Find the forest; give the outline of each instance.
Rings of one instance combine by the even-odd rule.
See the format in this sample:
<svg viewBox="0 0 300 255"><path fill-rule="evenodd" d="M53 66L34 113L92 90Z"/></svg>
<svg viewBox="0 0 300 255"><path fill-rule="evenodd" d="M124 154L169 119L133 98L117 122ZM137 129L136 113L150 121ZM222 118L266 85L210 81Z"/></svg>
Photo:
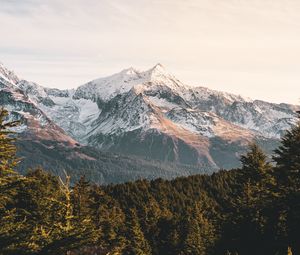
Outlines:
<svg viewBox="0 0 300 255"><path fill-rule="evenodd" d="M224 170L208 175L197 175L170 180L158 179L152 181L144 180L111 185L96 185L83 176L74 184L67 172L64 178L57 177L41 169L28 169L27 173L21 175L15 170L20 159L16 156L17 150L15 143L18 138L10 129L19 123L7 121L8 111L0 110L0 254L32 255L41 254L60 254L77 255L81 254L168 255L269 255L300 254L300 122L286 132L279 147L275 150L271 161L258 145L251 144L247 153L241 157L241 169Z"/></svg>

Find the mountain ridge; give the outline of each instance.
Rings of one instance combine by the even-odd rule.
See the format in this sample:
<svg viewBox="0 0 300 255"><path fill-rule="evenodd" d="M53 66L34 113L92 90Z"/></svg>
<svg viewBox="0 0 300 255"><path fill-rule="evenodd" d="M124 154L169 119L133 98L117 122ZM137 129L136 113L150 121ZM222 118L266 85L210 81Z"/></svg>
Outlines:
<svg viewBox="0 0 300 255"><path fill-rule="evenodd" d="M38 105L40 103L51 105L51 100L45 100L41 95L54 95L63 97L68 95L69 91L62 91L55 89L42 88L38 84L21 80L11 72L2 68L0 75L0 106L10 111L9 120L17 120L21 121L21 125L12 130L18 133L17 137L18 157L22 160L17 167L18 171L24 174L29 169L40 167L56 175L64 176L64 171L67 171L72 177L72 182L76 181L83 175L94 183L103 184L116 183L136 180L137 179L154 179L160 177L168 179L184 175L188 175L198 173L210 173L210 169L201 169L197 167L175 164L168 164L119 155L100 151L96 149L82 145L69 136L63 129L54 123ZM13 74L13 79L5 76L8 74Z"/></svg>
<svg viewBox="0 0 300 255"><path fill-rule="evenodd" d="M229 93L212 90L202 87L195 87L182 83L173 75L168 73L160 63L148 70L140 71L131 67L113 75L93 80L80 86L76 89L65 90L46 88L35 83L24 80L18 80L15 85L19 89L49 118L75 140L84 145L89 145L102 150L166 161L174 161L179 163L200 165L214 169L239 166L238 156L245 151L247 145L254 140L269 144L279 139L286 129L295 123L296 117L293 111L299 106L284 104L276 104L258 100L253 100ZM234 150L226 156L233 159L232 164L222 163L228 161L225 157L221 160L219 155L212 156L211 151L220 152L226 144L228 151Z"/></svg>

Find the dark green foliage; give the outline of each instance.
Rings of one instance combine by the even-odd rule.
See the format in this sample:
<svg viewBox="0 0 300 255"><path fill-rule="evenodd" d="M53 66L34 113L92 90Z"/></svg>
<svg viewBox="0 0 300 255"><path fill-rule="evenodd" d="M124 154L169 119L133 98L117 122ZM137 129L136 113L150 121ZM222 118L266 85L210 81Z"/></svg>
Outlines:
<svg viewBox="0 0 300 255"><path fill-rule="evenodd" d="M135 210L130 210L130 211L126 220L126 237L127 241L124 249L122 253L125 255L150 255L151 253L151 249L149 245L147 240L145 238L144 234L138 221L138 218Z"/></svg>
<svg viewBox="0 0 300 255"><path fill-rule="evenodd" d="M6 121L8 116L8 111L4 110L5 109L0 108L0 177L6 176L10 174L14 173L14 169L16 166L18 162L18 160L16 156L16 147L14 144L15 139L12 136L13 132L10 129L20 124L16 121Z"/></svg>
<svg viewBox="0 0 300 255"><path fill-rule="evenodd" d="M195 205L190 208L186 212L183 216L182 220L183 228L182 230L184 235L184 241L181 252L178 254L195 255L202 255L209 254L211 250L214 246L214 243L217 238L215 231L215 228L211 222L204 216L204 212L201 211L201 204L195 203Z"/></svg>
<svg viewBox="0 0 300 255"><path fill-rule="evenodd" d="M206 173L210 173L214 172L211 168L205 169L199 166L183 165L179 164L162 162L138 158L131 156L119 155L100 151L90 147L81 146L71 147L52 141L39 140L39 141L24 139L20 138L16 143L18 147L18 156L23 160L18 164L17 169L21 174L26 174L27 168L37 167L41 167L45 170L57 176L64 177L64 170L68 173L72 173L72 181L73 183L80 179L81 175L85 175L87 179L92 180L97 184L123 183L132 180L137 180L142 178L149 179L153 179L159 176L168 179L174 178L178 176L184 176L192 174Z"/></svg>
<svg viewBox="0 0 300 255"><path fill-rule="evenodd" d="M282 143L279 148L275 150L275 154L273 158L276 163L276 170L279 177L280 183L283 187L285 189L288 191L297 189L299 187L300 177L300 119L296 126L289 130L283 138Z"/></svg>
<svg viewBox="0 0 300 255"><path fill-rule="evenodd" d="M116 185L98 186L89 182L86 178L82 177L72 185L68 175L61 179L39 169L29 172L24 177L13 172L15 156L14 141L6 134L2 135L3 145L2 153L12 161L3 161L9 170L0 176L0 254L63 254L76 255L80 254L169 255L230 255L271 255L300 254L300 180L299 176L300 156L300 127L299 123L284 138L274 157L276 165L270 163L262 150L256 144L250 145L249 150L241 159L242 167L228 171L222 171L209 175L198 175L178 178L170 181L161 179L151 181L143 180Z"/></svg>
<svg viewBox="0 0 300 255"><path fill-rule="evenodd" d="M70 249L76 248L93 242L96 238L98 232L92 224L90 218L82 215L80 219L74 214L73 205L70 198L72 191L64 184L60 183L58 179L38 169L29 173L25 178L18 180L18 184L12 197L11 202L5 205L6 211L1 213L1 218L6 220L1 222L0 243L2 246L0 251L5 254L33 254L37 253L46 254L57 254L57 252L65 252Z"/></svg>
<svg viewBox="0 0 300 255"><path fill-rule="evenodd" d="M242 156L241 159L242 164L242 168L247 171L251 171L252 173L258 175L256 176L259 181L259 175L261 175L268 171L270 171L271 167L270 163L267 162L267 158L265 154L258 145L254 144L249 145L249 150L247 154Z"/></svg>
<svg viewBox="0 0 300 255"><path fill-rule="evenodd" d="M290 130L286 134L283 138L281 146L277 149L275 151L274 159L276 163L275 171L278 181L278 187L280 191L280 196L281 208L280 213L281 219L281 229L283 229L284 236L288 241L294 254L298 254L300 251L300 245L298 237L300 234L299 228L300 228L300 161L300 119L297 124Z"/></svg>

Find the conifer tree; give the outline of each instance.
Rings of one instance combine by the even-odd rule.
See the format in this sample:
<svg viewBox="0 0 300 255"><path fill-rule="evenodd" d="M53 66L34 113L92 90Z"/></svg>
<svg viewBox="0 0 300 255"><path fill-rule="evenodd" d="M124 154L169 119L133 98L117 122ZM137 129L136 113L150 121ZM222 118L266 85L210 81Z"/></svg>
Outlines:
<svg viewBox="0 0 300 255"><path fill-rule="evenodd" d="M254 143L249 146L249 151L241 157L242 167L242 176L239 190L236 197L233 202L233 210L231 214L231 223L233 223L231 232L234 236L231 238L236 241L232 248L237 250L244 254L248 254L247 252L254 254L258 252L257 247L250 244L254 243L258 243L262 240L266 225L266 218L264 214L264 208L267 208L272 202L276 194L276 183L272 173L272 165L267 161L267 157L260 147Z"/></svg>
<svg viewBox="0 0 300 255"><path fill-rule="evenodd" d="M273 175L273 168L270 162L267 161L267 156L257 144L253 143L249 145L249 150L246 155L241 156L242 168L245 172L247 179L244 185L243 189L242 194L244 194L244 203L251 199L256 202L261 201L267 202L268 200L272 200L273 196L276 196L276 181ZM251 197L248 196L251 194ZM248 206L250 205L248 202Z"/></svg>
<svg viewBox="0 0 300 255"><path fill-rule="evenodd" d="M35 172L28 175L28 178L35 178L38 184L37 187L40 194L41 192L42 200L32 199L38 206L42 206L37 211L39 212L46 211L44 218L39 220L35 220L32 224L35 228L31 238L36 246L35 250L39 252L39 254L64 254L68 251L93 244L96 239L97 233L91 223L90 219L84 218L79 219L74 214L74 205L72 199L72 195L73 191L70 185L70 176L66 175L65 181L57 180L52 183L47 181L47 174L37 173ZM39 188L44 185L44 188ZM35 194L36 197L39 194Z"/></svg>
<svg viewBox="0 0 300 255"><path fill-rule="evenodd" d="M122 228L124 228L125 217L124 213L114 199L106 194L101 187L93 186L91 190L90 207L91 211L91 215L93 223L96 229L100 229L101 231L98 242L106 249L112 252L115 251L121 251L124 247L124 239L120 233Z"/></svg>
<svg viewBox="0 0 300 255"><path fill-rule="evenodd" d="M1 108L0 111L0 220L0 254L7 253L13 250L18 240L26 235L28 227L26 223L18 220L18 214L17 209L15 206L15 196L18 192L19 185L23 182L23 178L16 173L14 168L15 168L19 161L16 156L15 138L12 137L13 133L10 129L18 125L20 123L16 121L8 121L8 111Z"/></svg>
<svg viewBox="0 0 300 255"><path fill-rule="evenodd" d="M129 215L127 222L127 227L126 236L127 244L123 252L124 255L150 255L151 253L151 249L148 242L145 238L144 234L141 229L135 209L131 209Z"/></svg>
<svg viewBox="0 0 300 255"><path fill-rule="evenodd" d="M10 129L11 128L15 127L20 123L17 121L6 121L8 117L8 111L1 108L0 111L0 177L7 176L7 175L15 173L14 169L18 163L19 161L17 157L16 156L16 147L14 143L16 139L12 137L13 133Z"/></svg>
<svg viewBox="0 0 300 255"><path fill-rule="evenodd" d="M282 139L279 148L275 150L275 154L273 158L276 163L275 172L278 180L281 200L280 199L281 204L279 208L280 213L286 215L286 219L284 228L286 229L286 234L287 238L281 234L281 238L287 243L291 244L294 250L294 253L299 253L300 247L298 237L300 233L300 185L300 113L298 112L299 121L290 129Z"/></svg>
<svg viewBox="0 0 300 255"><path fill-rule="evenodd" d="M90 209L89 207L91 203L90 202L90 191L91 187L89 182L86 180L84 176L83 175L75 185L73 189L72 195L72 199L74 206L74 215L79 219L83 219L89 217L90 213Z"/></svg>
<svg viewBox="0 0 300 255"><path fill-rule="evenodd" d="M300 187L300 112L299 115L299 120L295 126L285 134L281 141L281 144L278 149L274 150L275 154L273 158L276 163L276 168L278 176L279 183L281 184L281 187L287 191L298 190Z"/></svg>
<svg viewBox="0 0 300 255"><path fill-rule="evenodd" d="M249 150L245 155L241 156L240 162L241 160L242 164L242 169L248 171L253 180L259 180L263 174L264 174L271 170L271 164L267 161L267 157L266 155L258 145L254 143L253 143L249 145Z"/></svg>
<svg viewBox="0 0 300 255"><path fill-rule="evenodd" d="M180 254L185 255L204 255L210 253L216 238L213 225L207 220L201 211L201 207L199 203L196 203L193 207L191 211L189 210L185 216L185 227L184 231L186 232L186 236L184 241L183 248Z"/></svg>
<svg viewBox="0 0 300 255"><path fill-rule="evenodd" d="M178 251L180 251L181 236L180 235L181 232L179 228L180 225L176 217L167 216L163 216L158 222L156 227L159 232L154 244L151 246L153 254L162 254L169 255L178 254Z"/></svg>

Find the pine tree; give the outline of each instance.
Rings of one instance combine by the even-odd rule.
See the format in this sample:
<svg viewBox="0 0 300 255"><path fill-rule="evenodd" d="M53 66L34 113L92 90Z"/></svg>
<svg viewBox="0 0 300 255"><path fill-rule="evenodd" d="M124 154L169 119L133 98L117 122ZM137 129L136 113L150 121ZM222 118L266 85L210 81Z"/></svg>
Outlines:
<svg viewBox="0 0 300 255"><path fill-rule="evenodd" d="M70 186L70 177L66 175L66 181L59 182L58 178L47 173L40 169L38 169L29 173L22 185L19 185L18 192L15 196L18 221L13 224L23 223L26 227L20 228L17 232L12 230L9 234L18 238L14 245L13 249L17 251L21 250L25 253L44 254L65 254L65 252L94 243L95 237L98 233L94 229L90 221L83 218L79 220L75 217L73 209L74 205L72 202L72 189Z"/></svg>
<svg viewBox="0 0 300 255"><path fill-rule="evenodd" d="M101 246L110 251L114 254L113 252L122 250L124 247L124 239L120 233L122 228L124 228L125 218L124 212L120 208L117 202L110 196L105 193L102 188L95 185L91 188L90 203L91 215L93 223L96 229L100 229L101 231L98 242Z"/></svg>
<svg viewBox="0 0 300 255"><path fill-rule="evenodd" d="M182 250L180 254L185 255L204 255L210 253L216 238L214 228L212 224L208 221L201 211L201 207L199 203L195 203L192 209L187 211L187 215L184 216L185 220L184 219L185 224L184 231L186 234Z"/></svg>
<svg viewBox="0 0 300 255"><path fill-rule="evenodd" d="M0 255L9 252L14 249L15 245L21 238L25 236L28 231L28 225L24 222L20 221L18 215L18 211L15 205L15 197L18 192L19 186L24 182L24 178L16 173L15 168L19 161L16 154L15 138L12 137L13 133L10 129L18 125L20 123L16 121L8 121L8 111L1 108L0 111L0 220ZM22 254L20 249L19 254Z"/></svg>
<svg viewBox="0 0 300 255"><path fill-rule="evenodd" d="M275 150L275 154L273 158L276 163L276 171L278 175L278 179L281 186L285 191L297 191L300 187L300 128L300 119L298 123L290 130L288 131L282 139L279 148ZM298 117L300 118L300 113Z"/></svg>
<svg viewBox="0 0 300 255"><path fill-rule="evenodd" d="M61 196L57 202L59 202L58 222L56 222L52 231L52 236L53 240L46 246L45 245L41 251L42 254L57 254L57 252L63 253L77 248L82 247L88 246L94 244L99 234L99 231L95 229L89 216L81 214L81 217L77 217L74 213L74 205L72 202L73 190L71 187L70 176L65 172L65 182L60 178L60 182Z"/></svg>
<svg viewBox="0 0 300 255"><path fill-rule="evenodd" d="M90 191L91 187L89 182L85 179L85 176L82 176L79 180L75 185L73 189L72 195L72 199L74 206L74 215L79 219L83 219L89 217L90 213L90 209L89 207L91 203L90 202Z"/></svg>
<svg viewBox="0 0 300 255"><path fill-rule="evenodd" d="M179 220L175 217L171 217L170 215L168 216L164 216L160 218L156 226L158 232L159 232L155 239L156 239L154 244L151 246L153 254L160 254L171 255L178 254L178 251L180 251L180 248L179 244L181 243L181 239L179 225L180 225Z"/></svg>
<svg viewBox="0 0 300 255"><path fill-rule="evenodd" d="M257 246L251 245L254 243L260 243L263 239L266 227L266 217L264 214L264 209L269 207L276 196L276 182L273 176L273 169L271 164L267 161L267 157L260 147L255 144L251 144L247 153L241 157L242 167L240 174L240 188L235 199L233 201L233 210L230 217L233 229L229 232L234 235L232 238L236 243L231 247L243 254L254 254L258 253Z"/></svg>
<svg viewBox="0 0 300 255"><path fill-rule="evenodd" d="M280 238L287 244L291 244L295 253L300 252L300 246L298 238L300 233L299 228L300 230L300 114L298 111L299 119L295 126L290 129L282 139L279 148L275 150L275 154L273 158L276 163L275 171L279 186L280 194L280 201L279 208L280 214L286 215L286 218L284 227L286 230L286 236L280 235Z"/></svg>
<svg viewBox="0 0 300 255"><path fill-rule="evenodd" d="M267 157L263 150L256 144L254 143L249 146L249 150L245 156L244 154L241 158L242 165L242 169L245 173L247 179L244 186L244 192L241 193L246 195L245 200L245 203L250 198L247 194L251 193L252 199L256 200L256 202L263 202L265 203L273 199L277 194L277 184L275 179L273 175L273 168L270 162L267 161ZM250 206L250 204L247 205Z"/></svg>
<svg viewBox="0 0 300 255"><path fill-rule="evenodd" d="M266 155L258 145L254 143L253 143L249 145L249 150L246 155L241 156L240 162L241 160L242 164L242 169L249 172L249 173L253 179L254 180L259 180L261 176L262 175L271 170L272 166L268 161L267 163L267 157Z"/></svg>
<svg viewBox="0 0 300 255"><path fill-rule="evenodd" d="M14 143L16 139L12 137L13 133L10 129L17 126L20 123L17 121L5 121L8 117L8 111L3 109L0 109L0 177L6 176L15 173L14 169L18 163L19 161L17 157L16 156L16 147Z"/></svg>
<svg viewBox="0 0 300 255"><path fill-rule="evenodd" d="M122 254L127 255L150 255L151 253L151 249L148 242L145 238L144 234L141 229L136 212L135 210L131 209L128 218L127 223L127 227L126 236L127 244Z"/></svg>

